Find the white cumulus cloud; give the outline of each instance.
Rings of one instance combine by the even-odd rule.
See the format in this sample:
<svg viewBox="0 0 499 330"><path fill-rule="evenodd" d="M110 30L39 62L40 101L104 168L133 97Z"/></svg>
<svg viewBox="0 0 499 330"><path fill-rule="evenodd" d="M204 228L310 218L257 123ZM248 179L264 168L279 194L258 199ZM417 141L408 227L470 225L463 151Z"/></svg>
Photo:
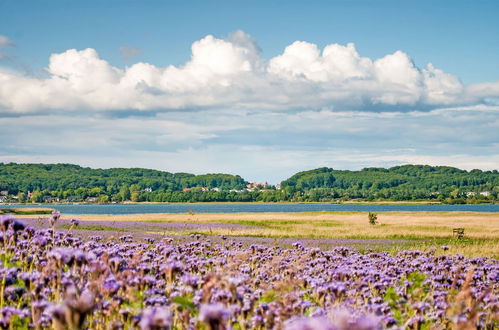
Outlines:
<svg viewBox="0 0 499 330"><path fill-rule="evenodd" d="M284 49L283 53L268 60L262 58L260 48L252 37L241 31L235 31L226 40L209 35L193 43L191 49L191 58L181 66L158 67L153 64L140 62L124 68L118 68L101 58L95 49L88 48L82 50L70 49L61 53L51 55L47 69L48 77L41 79L0 68L0 111L11 113L33 113L53 110L66 111L82 109L102 111L111 110L126 110L157 111L163 109L179 110L188 108L277 109L282 110L308 107L351 108L367 110L371 107L388 106L405 106L409 107L475 104L499 97L499 82L486 83L464 86L456 76L442 71L430 64L421 69L415 66L408 54L398 51L378 59L363 57L358 53L353 42L346 45L330 44L321 50L317 45L303 41L296 41ZM0 46L9 44L10 40L4 36L0 41Z"/></svg>
<svg viewBox="0 0 499 330"><path fill-rule="evenodd" d="M317 45L301 41L296 41L285 49L283 54L276 57L270 60L268 71L284 78L293 79L298 79L302 78L307 80L319 82L343 82L348 79L355 78L366 78L372 76L372 61L368 58L364 58L360 57L355 48L354 44L350 43L346 46L336 44L328 45L321 53Z"/></svg>

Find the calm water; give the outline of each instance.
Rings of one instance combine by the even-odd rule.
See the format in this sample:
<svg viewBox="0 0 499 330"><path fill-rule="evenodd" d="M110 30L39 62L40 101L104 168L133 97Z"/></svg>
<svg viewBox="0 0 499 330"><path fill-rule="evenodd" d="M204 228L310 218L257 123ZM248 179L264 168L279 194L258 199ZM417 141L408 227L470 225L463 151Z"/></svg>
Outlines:
<svg viewBox="0 0 499 330"><path fill-rule="evenodd" d="M327 203L313 204L238 204L233 204L123 204L101 205L78 205L56 204L44 204L39 206L43 207L54 208L65 214L133 214L156 213L186 213L192 211L196 213L227 213L250 212L295 212L318 211L351 211L374 212L399 211L462 211L485 212L499 212L499 205L370 205L348 204L333 204ZM31 205L0 205L0 208L11 207L21 208L26 207L34 207Z"/></svg>

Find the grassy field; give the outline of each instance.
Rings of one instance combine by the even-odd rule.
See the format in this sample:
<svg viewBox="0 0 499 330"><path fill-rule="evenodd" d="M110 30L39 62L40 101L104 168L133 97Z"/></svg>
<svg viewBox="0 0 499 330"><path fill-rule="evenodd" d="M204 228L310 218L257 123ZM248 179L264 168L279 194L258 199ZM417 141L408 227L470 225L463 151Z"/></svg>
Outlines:
<svg viewBox="0 0 499 330"><path fill-rule="evenodd" d="M252 226L248 229L206 228L164 231L167 235L184 235L196 232L207 235L218 235L275 238L307 238L322 239L326 238L341 239L398 239L406 241L391 249L395 251L399 249L416 248L426 250L434 247L449 246L449 253L459 253L469 256L486 256L499 258L499 213L447 212L388 212L378 213L378 225L369 225L367 213L363 212L304 212L302 213L244 213L202 214L151 214L129 215L82 215L78 217L82 222L82 226L90 226L92 220L109 221L112 229L112 221L152 222L211 223L234 224ZM453 234L453 228L464 228L465 235L464 239L456 239Z"/></svg>
<svg viewBox="0 0 499 330"><path fill-rule="evenodd" d="M54 210L50 208L31 207L33 208L25 207L27 208L4 208L0 207L0 214L6 214L27 215L49 214Z"/></svg>

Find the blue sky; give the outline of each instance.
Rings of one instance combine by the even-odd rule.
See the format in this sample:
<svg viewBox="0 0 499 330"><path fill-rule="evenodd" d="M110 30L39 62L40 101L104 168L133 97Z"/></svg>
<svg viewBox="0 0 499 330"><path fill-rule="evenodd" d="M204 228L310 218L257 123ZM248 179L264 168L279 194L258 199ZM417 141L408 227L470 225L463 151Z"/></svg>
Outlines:
<svg viewBox="0 0 499 330"><path fill-rule="evenodd" d="M96 48L101 56L113 64L121 66L128 64L121 59L119 48L124 45L130 45L142 49L136 59L162 66L183 63L189 58L191 43L210 33L222 37L239 28L257 39L265 57L276 56L286 46L296 40L303 40L315 43L321 47L334 42L342 44L354 42L361 54L376 59L399 49L409 53L418 66L431 62L443 70L457 75L466 83L494 80L499 76L499 66L497 62L499 51L499 3L495 1L385 1L381 0L359 1L138 1L74 1L60 0L44 1L2 0L0 4L0 30L16 42L17 47L10 52L18 57L35 70L46 67L49 54L72 48Z"/></svg>
<svg viewBox="0 0 499 330"><path fill-rule="evenodd" d="M322 166L354 169L369 166L388 166L404 163L446 164L468 169L499 169L499 2L492 1L174 1L17 1L0 0L0 123L5 128L1 130L0 162L66 162L95 167L136 166L174 171L238 173L250 180L268 180L275 183L296 171Z"/></svg>

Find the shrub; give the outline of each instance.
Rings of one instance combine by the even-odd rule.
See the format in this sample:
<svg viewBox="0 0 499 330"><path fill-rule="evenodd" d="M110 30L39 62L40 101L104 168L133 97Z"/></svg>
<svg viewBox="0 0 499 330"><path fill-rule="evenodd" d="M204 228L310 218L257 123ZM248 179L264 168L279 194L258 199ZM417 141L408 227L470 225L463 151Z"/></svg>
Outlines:
<svg viewBox="0 0 499 330"><path fill-rule="evenodd" d="M374 225L376 225L378 223L377 218L377 214L375 213L369 212L368 217L369 220L369 224Z"/></svg>

